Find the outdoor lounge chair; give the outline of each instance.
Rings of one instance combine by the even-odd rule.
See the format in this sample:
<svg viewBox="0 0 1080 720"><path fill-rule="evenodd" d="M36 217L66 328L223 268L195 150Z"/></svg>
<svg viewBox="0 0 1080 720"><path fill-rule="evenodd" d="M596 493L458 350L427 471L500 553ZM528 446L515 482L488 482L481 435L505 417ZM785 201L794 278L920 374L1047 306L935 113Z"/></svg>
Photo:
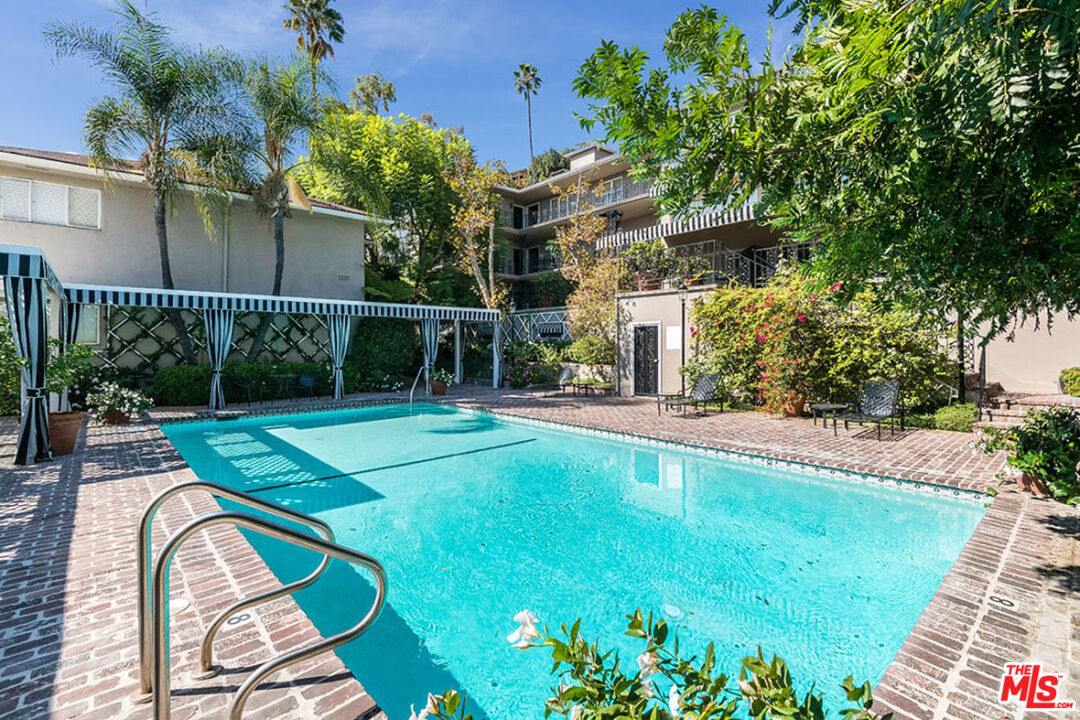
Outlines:
<svg viewBox="0 0 1080 720"><path fill-rule="evenodd" d="M890 433L894 431L897 419L903 431L903 415L899 397L899 380L867 380L862 385L859 398L856 408L834 416L834 436L836 432L836 420L842 420L846 431L850 423L867 424L876 424L878 439L881 440L881 425L885 422L890 422Z"/></svg>
<svg viewBox="0 0 1080 720"><path fill-rule="evenodd" d="M577 387L573 381L576 376L577 369L573 366L563 367L557 380L553 384L537 386L537 389L542 389L545 393L556 390L563 392L568 387L573 387L576 395Z"/></svg>
<svg viewBox="0 0 1080 720"><path fill-rule="evenodd" d="M717 392L720 378L719 374L711 373L700 373L696 378L689 394L657 395L657 408L659 417L662 404L667 411L674 407L678 407L684 410L689 405L695 409L701 407L707 416L708 403L717 401ZM723 402L720 398L720 411L723 412Z"/></svg>

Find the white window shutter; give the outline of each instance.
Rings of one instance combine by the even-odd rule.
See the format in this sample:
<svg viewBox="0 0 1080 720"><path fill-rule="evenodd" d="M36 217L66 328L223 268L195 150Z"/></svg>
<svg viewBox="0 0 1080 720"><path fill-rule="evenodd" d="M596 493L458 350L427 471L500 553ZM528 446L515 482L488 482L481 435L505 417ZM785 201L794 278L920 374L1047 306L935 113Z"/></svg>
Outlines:
<svg viewBox="0 0 1080 720"><path fill-rule="evenodd" d="M67 187L48 183L34 182L31 189L32 207L32 221L36 223L59 225L67 225Z"/></svg>
<svg viewBox="0 0 1080 720"><path fill-rule="evenodd" d="M29 211L30 181L10 178L0 178L0 217L11 220L22 220L26 221L30 220Z"/></svg>
<svg viewBox="0 0 1080 720"><path fill-rule="evenodd" d="M67 214L69 224L76 227L89 228L99 228L99 211L100 193L96 190L74 187L69 187Z"/></svg>

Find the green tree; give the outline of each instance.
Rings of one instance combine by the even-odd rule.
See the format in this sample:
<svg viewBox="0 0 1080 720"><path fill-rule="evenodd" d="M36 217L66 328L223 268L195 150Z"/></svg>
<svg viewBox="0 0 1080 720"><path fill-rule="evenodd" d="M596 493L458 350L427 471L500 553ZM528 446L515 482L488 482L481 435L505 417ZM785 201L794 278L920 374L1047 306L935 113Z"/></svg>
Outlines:
<svg viewBox="0 0 1080 720"><path fill-rule="evenodd" d="M562 170L568 170L570 166L569 162L563 153L552 147L547 150L536 157L533 163L535 169L536 177L541 180L547 179L556 173Z"/></svg>
<svg viewBox="0 0 1080 720"><path fill-rule="evenodd" d="M333 0L289 0L282 7L289 13L283 21L283 28L297 34L297 51L308 55L312 62L312 67L318 66L327 55L334 60L334 50L333 43L343 43L345 32L341 13L330 5ZM311 78L313 92L316 88L317 77L313 71Z"/></svg>
<svg viewBox="0 0 1080 720"><path fill-rule="evenodd" d="M501 163L493 162L478 165L470 152L458 152L454 158L453 169L444 174L457 199L453 206L453 222L456 233L453 244L458 266L473 278L476 290L486 308L499 308L506 302L507 290L496 278L497 223L501 198L494 190L496 185L507 184L507 175Z"/></svg>
<svg viewBox="0 0 1080 720"><path fill-rule="evenodd" d="M368 227L374 241L367 246L367 262L382 275L391 276L398 270L414 285L416 297L423 298L435 267L445 261L451 261L451 245L454 235L452 216L457 199L443 174L451 169L454 153L467 152L468 142L459 134L450 130L434 128L404 114L394 118L335 109L325 115L319 129L310 139L307 162L296 174L299 181L314 196L364 209L376 216L389 219L390 224L374 222Z"/></svg>
<svg viewBox="0 0 1080 720"><path fill-rule="evenodd" d="M244 74L243 87L248 112L244 122L240 123L231 134L222 137L219 145L210 147L202 154L209 176L229 178L229 189L240 189L251 194L256 213L271 220L275 252L275 264L271 294L280 296L285 264L285 220L291 216L291 207L295 203L311 211L307 196L290 174L300 165L295 159L296 146L318 127L321 111L317 88L308 87L307 78L311 74L319 80L323 72L302 54L291 64L279 64L264 58L250 62ZM253 337L247 360L254 362L259 355L273 316L268 314L263 316Z"/></svg>
<svg viewBox="0 0 1080 720"><path fill-rule="evenodd" d="M608 141L617 142L642 173L660 181L661 203L668 211L687 212L697 203L733 206L759 187L764 194L759 213L794 240L818 240L815 269L853 294L872 278L883 292L904 299L925 314L958 318L970 327L987 326L989 338L1018 319L1057 311L1080 312L1080 117L1075 109L1080 105L1080 2L1057 0L847 3L839 0L793 0L772 12L797 15L804 39L785 59L753 64L744 33L707 6L682 14L666 34L664 66L650 69L646 52L605 42L583 65L574 89L591 103L584 125L602 124Z"/></svg>
<svg viewBox="0 0 1080 720"><path fill-rule="evenodd" d="M167 214L183 179L199 179L194 155L222 133L235 114L227 95L233 81L241 74L241 64L222 49L193 50L172 44L169 29L155 22L153 13L143 13L127 0L117 2L118 25L110 30L101 30L84 24L54 21L43 32L60 57L81 56L100 69L118 92L96 101L86 112L84 138L91 165L101 171L108 183L110 172L123 165L123 153L137 153L144 178L153 198L153 209L163 288L174 289L168 246ZM197 358L180 311L168 311L185 363L194 364ZM200 210L208 217L212 195L200 192L195 195Z"/></svg>
<svg viewBox="0 0 1080 720"><path fill-rule="evenodd" d="M525 98L527 103L527 109L530 155L530 182L536 182L535 156L533 146L531 111L531 96L538 94L542 81L535 66L528 63L521 63L518 69L514 71L514 89Z"/></svg>
<svg viewBox="0 0 1080 720"><path fill-rule="evenodd" d="M380 106L384 112L389 111L389 106L396 101L396 90L394 85L383 77L380 71L355 78L355 86L349 92L349 105L355 112L364 112L370 114L377 114Z"/></svg>

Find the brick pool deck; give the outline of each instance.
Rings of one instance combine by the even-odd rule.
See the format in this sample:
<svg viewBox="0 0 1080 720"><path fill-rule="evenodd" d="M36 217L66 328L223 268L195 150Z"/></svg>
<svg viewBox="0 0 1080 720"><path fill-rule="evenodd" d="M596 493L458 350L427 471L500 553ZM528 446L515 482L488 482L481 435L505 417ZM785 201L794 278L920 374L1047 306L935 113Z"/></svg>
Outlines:
<svg viewBox="0 0 1080 720"><path fill-rule="evenodd" d="M189 410L162 410L151 420L125 427L88 427L75 453L51 463L21 468L11 466L14 425L0 421L0 698L0 718L150 718L150 708L127 703L136 685L134 537L139 514L154 493L195 477L158 428L156 420L193 415ZM1080 515L1075 509L1003 488L876 689L877 707L917 720L1040 717L996 701L1004 662L1036 661L1066 675L1066 697L1080 702ZM475 408L978 491L994 484L1001 459L974 455L964 434L910 430L877 442L872 430L832 433L803 420L781 420L750 413L658 418L654 402L612 398L543 397L525 392L456 388L451 401ZM248 620L222 630L216 654L228 670L204 684L188 680L202 630L216 612L237 599L277 585L268 568L238 531L218 528L193 539L177 555L171 584L174 718L221 718L244 673L268 658L316 639L318 632L289 597L256 609ZM377 705L334 654L328 654L285 670L251 696L245 718L382 718ZM207 495L193 495L164 506L155 529L155 545L190 519L217 507ZM401 401L401 397L367 396L353 399Z"/></svg>

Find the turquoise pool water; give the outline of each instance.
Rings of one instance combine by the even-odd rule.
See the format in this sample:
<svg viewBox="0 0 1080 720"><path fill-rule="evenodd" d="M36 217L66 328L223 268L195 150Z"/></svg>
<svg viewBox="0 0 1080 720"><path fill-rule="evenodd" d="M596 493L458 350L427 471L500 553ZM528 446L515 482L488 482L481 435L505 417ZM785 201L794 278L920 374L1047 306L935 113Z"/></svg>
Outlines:
<svg viewBox="0 0 1080 720"><path fill-rule="evenodd" d="M198 475L320 517L333 526L339 541L381 559L390 580L387 607L369 633L337 652L392 720L409 717L409 704L422 705L427 693L453 688L466 692L481 715L496 720L543 717L543 700L551 694L550 658L541 650L517 651L506 642L516 612L527 608L552 627L581 618L585 635L622 650L631 667L641 642L623 637L624 615L638 608L668 616L686 648L700 651L711 638L733 674L741 657L761 646L786 658L805 689L813 679L835 709L843 699L837 685L849 674L877 682L985 512L978 500L939 496L693 452L554 429L436 406L417 406L411 416L406 408L390 407L165 426L164 432ZM294 597L324 635L349 627L369 605L373 591L366 575L336 562L322 580ZM283 583L301 577L317 563L313 555L260 536L250 536L253 544Z"/></svg>

